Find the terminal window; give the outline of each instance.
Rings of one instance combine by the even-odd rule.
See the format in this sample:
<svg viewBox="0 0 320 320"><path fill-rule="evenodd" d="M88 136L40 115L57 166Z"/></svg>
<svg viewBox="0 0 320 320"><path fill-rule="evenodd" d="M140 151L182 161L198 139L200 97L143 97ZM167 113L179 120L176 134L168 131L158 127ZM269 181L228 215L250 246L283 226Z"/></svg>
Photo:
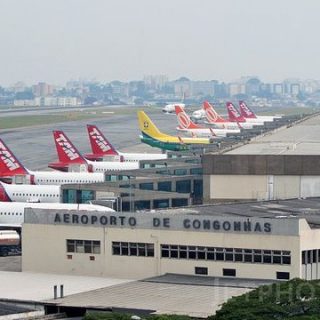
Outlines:
<svg viewBox="0 0 320 320"><path fill-rule="evenodd" d="M67 239L66 242L67 252L70 253L83 253L100 254L101 250L101 246L100 241L92 240L85 240L71 239Z"/></svg>
<svg viewBox="0 0 320 320"><path fill-rule="evenodd" d="M181 259L200 260L233 262L250 263L291 265L291 251L273 250L252 249L232 248L213 247L195 246L191 245L161 244L161 258Z"/></svg>
<svg viewBox="0 0 320 320"><path fill-rule="evenodd" d="M154 244L150 243L143 243L123 242L112 242L112 254L114 255L129 256L150 257L154 257Z"/></svg>

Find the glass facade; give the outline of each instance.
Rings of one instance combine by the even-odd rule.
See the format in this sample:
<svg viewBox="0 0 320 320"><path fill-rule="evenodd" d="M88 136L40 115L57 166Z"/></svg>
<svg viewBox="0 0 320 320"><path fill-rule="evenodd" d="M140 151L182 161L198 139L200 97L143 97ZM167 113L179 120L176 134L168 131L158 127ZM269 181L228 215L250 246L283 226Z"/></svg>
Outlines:
<svg viewBox="0 0 320 320"><path fill-rule="evenodd" d="M211 247L184 245L175 245L167 244L169 245L161 244L161 258L188 259L201 260L222 261L227 262L248 263L271 264L276 264L291 265L291 252L289 251L270 250L252 249L233 248Z"/></svg>
<svg viewBox="0 0 320 320"><path fill-rule="evenodd" d="M142 243L122 242L112 242L112 254L114 255L129 256L150 257L154 257L154 244L150 243Z"/></svg>
<svg viewBox="0 0 320 320"><path fill-rule="evenodd" d="M163 182L158 182L158 191L164 191L171 192L172 190L172 182L170 181L161 181Z"/></svg>
<svg viewBox="0 0 320 320"><path fill-rule="evenodd" d="M181 193L190 193L191 191L191 180L180 180L182 181L177 181L176 184L176 192Z"/></svg>
<svg viewBox="0 0 320 320"><path fill-rule="evenodd" d="M90 190L83 190L65 189L67 190L63 190L63 203L86 203L90 201L94 200L95 196L95 192Z"/></svg>

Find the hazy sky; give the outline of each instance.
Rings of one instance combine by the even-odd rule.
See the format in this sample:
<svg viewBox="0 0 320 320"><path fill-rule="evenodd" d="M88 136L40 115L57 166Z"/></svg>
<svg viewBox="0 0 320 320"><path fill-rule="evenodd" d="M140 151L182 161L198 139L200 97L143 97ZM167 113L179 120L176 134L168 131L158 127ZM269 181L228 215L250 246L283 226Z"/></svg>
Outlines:
<svg viewBox="0 0 320 320"><path fill-rule="evenodd" d="M311 78L320 79L320 41L319 32L320 0L315 0L0 0L0 85L8 85L20 80L29 84L38 81L61 84L72 78L96 79L101 81L142 79L145 74L167 74L171 80L183 75L195 79L216 79L226 81L238 78L242 75L259 75L263 81L278 81L288 77Z"/></svg>

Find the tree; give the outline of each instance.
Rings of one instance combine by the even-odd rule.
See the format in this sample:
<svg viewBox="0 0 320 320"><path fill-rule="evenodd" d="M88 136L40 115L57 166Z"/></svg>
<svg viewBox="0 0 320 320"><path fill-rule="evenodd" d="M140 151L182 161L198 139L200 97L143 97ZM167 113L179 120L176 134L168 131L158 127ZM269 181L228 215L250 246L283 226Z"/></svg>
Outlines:
<svg viewBox="0 0 320 320"><path fill-rule="evenodd" d="M280 282L267 286L262 286L250 292L240 296L234 297L222 305L222 308L217 312L215 316L209 317L209 320L268 320L272 319L283 320L304 319L313 320L320 319L320 292L319 281L307 281L299 279L294 279L287 282Z"/></svg>

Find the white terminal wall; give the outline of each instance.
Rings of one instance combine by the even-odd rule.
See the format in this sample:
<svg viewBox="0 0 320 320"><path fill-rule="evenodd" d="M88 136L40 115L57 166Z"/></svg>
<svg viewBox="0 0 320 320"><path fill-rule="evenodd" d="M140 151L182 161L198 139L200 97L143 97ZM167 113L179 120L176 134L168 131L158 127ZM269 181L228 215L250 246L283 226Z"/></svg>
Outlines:
<svg viewBox="0 0 320 320"><path fill-rule="evenodd" d="M311 229L304 219L295 219L298 224L298 234L255 234L216 232L208 232L153 229L80 226L68 225L36 224L27 223L23 224L22 241L23 246L22 267L23 271L42 272L80 275L101 276L138 279L170 273L195 275L195 267L207 267L209 276L223 277L222 268L236 269L238 278L269 279L276 279L276 272L290 272L290 278L299 277L304 277L305 271L301 269L301 250L320 248L320 231ZM160 244L185 245L274 250L291 250L291 265L281 265L209 261L201 260L194 260L161 258ZM121 256L112 255L112 241L151 243L155 245L155 257L143 257ZM72 253L72 259L67 259L66 239L101 240L101 254L94 254ZM95 261L90 260L90 256L95 256ZM277 223L276 218L273 223Z"/></svg>
<svg viewBox="0 0 320 320"><path fill-rule="evenodd" d="M272 200L306 197L320 197L320 176L282 175L211 175L209 176L204 176L204 185L208 187L204 189L204 198L206 202L218 200Z"/></svg>

